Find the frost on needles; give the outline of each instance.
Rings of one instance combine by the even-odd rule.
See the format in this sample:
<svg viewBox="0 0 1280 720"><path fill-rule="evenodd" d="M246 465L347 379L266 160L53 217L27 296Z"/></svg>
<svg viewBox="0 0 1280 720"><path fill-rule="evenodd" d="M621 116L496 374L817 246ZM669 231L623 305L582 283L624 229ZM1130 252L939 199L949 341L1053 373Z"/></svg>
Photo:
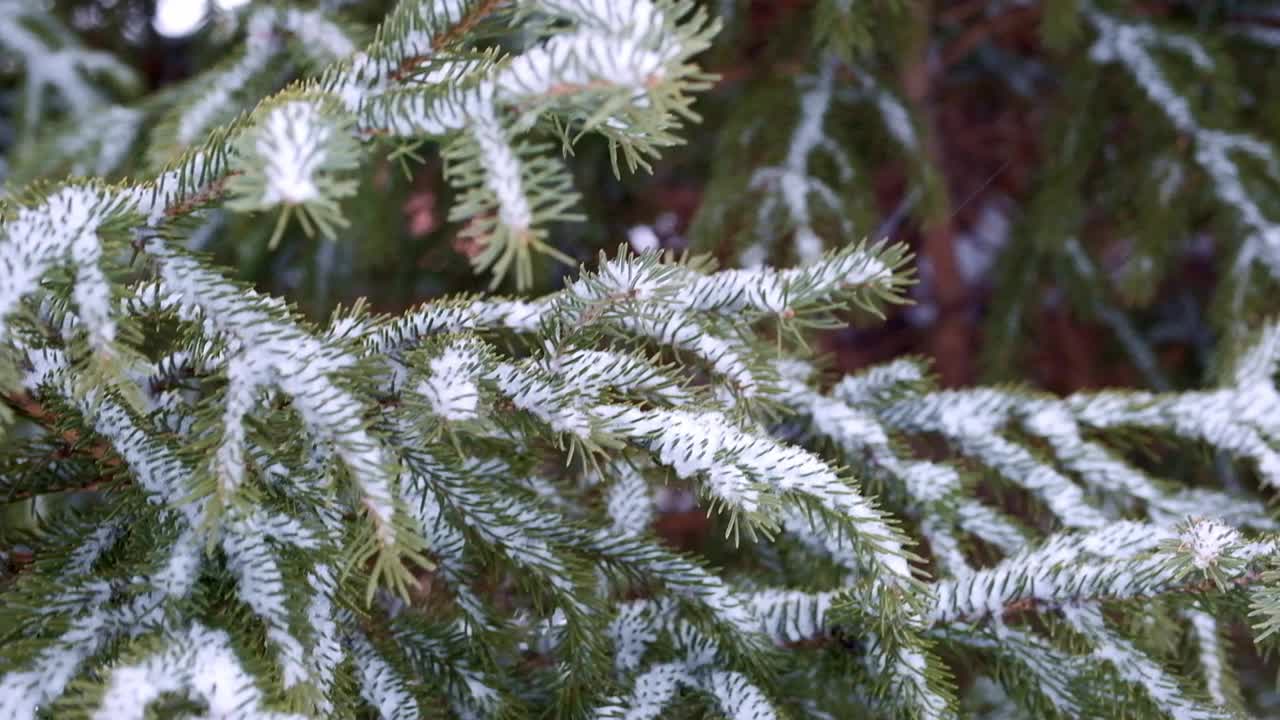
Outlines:
<svg viewBox="0 0 1280 720"><path fill-rule="evenodd" d="M567 171L541 138L549 128L602 134L625 165L639 166L669 144L704 78L690 62L715 29L690 3L646 0L401 2L366 45L361 34L319 11L282 4L245 9L240 54L200 78L189 99L164 109L154 175L130 181L83 179L34 186L5 200L0 249L0 391L5 395L0 497L13 503L71 491L90 498L20 540L0 533L8 575L0 579L0 718L137 718L185 712L212 718L572 716L638 720L704 711L732 718L957 717L979 697L1009 699L1024 716L1226 718L1240 711L1229 627L1247 615L1264 638L1280 625L1277 524L1261 498L1170 483L1134 464L1120 437L1171 437L1208 446L1255 469L1267 487L1280 486L1279 323L1260 329L1220 386L1187 393L1088 392L1062 398L1009 388L937 390L924 363L903 359L845 378L826 378L795 338L850 306L878 312L912 279L902 246L864 243L821 253L808 202L831 191L806 175L831 98L832 60L803 92L801 122L783 163L753 178L792 219L801 267L710 270L706 262L622 253L585 268L560 291L530 299L478 296L435 300L395 316L339 307L326 324L307 321L284 300L254 291L184 245L194 223L215 212L260 213L330 235L349 222L342 202L360 191L357 170L377 143L438 142L459 201L450 211L485 248L476 264L528 279L528 253L547 246L547 225L574 215ZM651 530L660 493L689 489L728 539L712 558L672 549ZM238 118L224 105L285 52L310 62L311 74ZM1100 34L1097 61L1124 61L1142 77L1145 33L1091 14ZM56 85L78 113L86 57L70 54L65 73L40 76L29 61L27 83ZM538 36L510 55L479 45L480 35L522 24ZM894 99L869 81L865 88L904 145L916 140ZM1035 512L1016 514L983 487L1013 494ZM1149 624L1190 644L1188 654L1153 640ZM926 436L951 451L944 460L916 455ZM9 30L0 43L21 51L36 40Z"/></svg>

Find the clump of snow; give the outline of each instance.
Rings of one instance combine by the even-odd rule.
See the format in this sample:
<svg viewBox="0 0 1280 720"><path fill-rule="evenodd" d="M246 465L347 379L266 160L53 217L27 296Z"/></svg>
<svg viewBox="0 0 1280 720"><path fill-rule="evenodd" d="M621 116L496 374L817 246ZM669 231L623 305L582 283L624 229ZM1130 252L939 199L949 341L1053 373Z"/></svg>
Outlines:
<svg viewBox="0 0 1280 720"><path fill-rule="evenodd" d="M1241 535L1236 529L1215 520L1207 519L1197 519L1190 523L1179 536L1181 542L1180 549L1187 551L1191 554L1193 564L1198 568L1205 569L1216 565L1226 551L1241 542Z"/></svg>

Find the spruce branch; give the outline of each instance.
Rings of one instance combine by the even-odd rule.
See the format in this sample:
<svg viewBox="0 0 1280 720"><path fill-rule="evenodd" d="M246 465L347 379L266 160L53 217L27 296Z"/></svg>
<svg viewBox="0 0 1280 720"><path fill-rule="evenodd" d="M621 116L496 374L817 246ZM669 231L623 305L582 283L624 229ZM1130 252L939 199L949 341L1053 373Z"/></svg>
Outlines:
<svg viewBox="0 0 1280 720"><path fill-rule="evenodd" d="M1267 321L1225 353L1221 379L1196 391L1044 393L1016 386L939 390L928 362L907 357L834 378L810 352L818 330L845 326L851 309L882 317L915 280L904 243L846 241L872 222L864 150L843 126L870 126L915 177L898 206L905 215L926 193L944 141L925 95L948 87L922 60L935 19L981 75L1005 29L1062 8L988 15L977 4L932 13L822 1L811 13L824 27L812 64L789 64L775 94L749 92L712 156L718 169L699 228L746 268L655 252L619 248L538 297L452 296L386 315L379 299L314 315L218 266L228 247L201 256L211 225L281 227L262 252L293 293L333 273L295 273L292 222L317 235L316 260L333 271L387 251L374 197L407 189L383 179L383 164L437 152L447 189L428 182L408 189L454 199L444 218L462 227L477 268L532 286L537 254L569 259L552 227L576 216L579 162L554 155L590 134L634 170L679 142L710 77L694 65L721 26L686 0L401 0L371 33L322 5L259 4L219 16L229 35L210 44L224 59L188 80L129 104L88 84L106 66L38 10L0 0L0 46L16 50L18 86L64 99L32 111L61 120L24 153L50 153L12 177L15 188L36 168L96 170L5 196L0 242L0 406L15 417L0 451L0 488L39 515L6 535L0 559L0 716L96 718L196 713L252 717L758 717L966 717L979 706L1040 716L1220 717L1255 708L1252 681L1226 632L1250 612L1260 641L1278 627L1277 522L1255 491L1277 486L1279 323ZM1193 37L1084 5L1094 64L1127 73L1181 134L1249 236L1259 229L1238 197L1258 169L1271 176L1270 150L1250 133L1213 125L1177 84L1222 62ZM1130 451L1133 437L1191 440L1239 463L1239 484L1215 488L1179 448L1151 461ZM898 22L909 32L905 103L889 84L895 56L878 36ZM1083 233L1070 231L1065 251L1084 285L1105 280ZM798 267L770 267L767 252L786 237ZM935 261L953 250L934 245L962 224L957 216L924 243ZM955 285L950 259L920 273L933 284ZM1083 152L1061 174L1081 183L1093 166ZM1062 239L1036 215L1036 243ZM671 519L693 517L692 530L673 538ZM54 52L47 78L33 58L40 49Z"/></svg>

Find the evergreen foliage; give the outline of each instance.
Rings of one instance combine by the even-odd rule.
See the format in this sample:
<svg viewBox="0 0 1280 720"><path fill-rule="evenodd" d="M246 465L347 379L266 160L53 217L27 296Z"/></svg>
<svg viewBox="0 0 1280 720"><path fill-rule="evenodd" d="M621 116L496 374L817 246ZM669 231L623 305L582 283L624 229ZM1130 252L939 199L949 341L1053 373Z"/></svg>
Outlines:
<svg viewBox="0 0 1280 720"><path fill-rule="evenodd" d="M582 215L566 153L598 142L616 174L647 169L690 130L694 101L714 83L694 57L714 58L719 21L689 0L399 0L372 28L327 4L253 3L220 15L221 58L190 80L144 95L128 66L83 45L41 5L0 0L0 44L14 57L21 97L0 212L0 618L0 718L572 717L641 718L1046 717L1229 718L1265 712L1274 670L1247 649L1268 650L1280 625L1280 524L1264 501L1280 484L1280 323L1244 312L1280 266L1264 187L1280 173L1249 112L1198 107L1180 83L1203 82L1233 53L1111 6L1049 0L1041 10L1046 43L1083 49L1064 86L1095 103L1094 84L1122 81L1187 143L1185 154L1163 148L1169 191L1226 208L1236 244L1222 298L1220 379L1198 390L1092 391L1056 396L1019 386L943 388L926 361L907 357L834 378L810 346L820 331L900 305L917 276L909 249L892 241L852 242L876 214L833 107L850 102L869 107L906 161L923 214L947 211L927 128L881 67L920 9L911 3L818 1L801 80L752 88L772 110L796 116L781 144L762 140L770 116L741 113L726 123L693 242L733 258L722 270L707 256L618 249L539 295L454 294L396 312L285 299L242 278L310 263L314 286L342 278L335 252L376 238L388 167L438 158L452 197L449 218L478 275L523 292L549 272L543 260L574 261L552 233ZM1062 186L1082 184L1089 143L1065 143L1023 232L1033 265L1057 256L1093 297L1109 297L1078 227L1084 209L1052 219ZM715 529L714 543L677 549L654 528L673 495L693 499ZM1209 465L1216 459L1234 481L1198 484L1168 465ZM1096 114L1078 110L1058 128L1066 139L1097 133ZM993 321L1016 327L1020 295L1012 290ZM244 230L239 248L209 242Z"/></svg>

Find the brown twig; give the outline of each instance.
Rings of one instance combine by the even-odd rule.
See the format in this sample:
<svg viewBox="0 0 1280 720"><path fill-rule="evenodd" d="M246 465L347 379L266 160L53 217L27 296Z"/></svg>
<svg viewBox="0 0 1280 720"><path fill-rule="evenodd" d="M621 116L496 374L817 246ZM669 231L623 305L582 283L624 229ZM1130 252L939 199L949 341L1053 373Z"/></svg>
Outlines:
<svg viewBox="0 0 1280 720"><path fill-rule="evenodd" d="M450 45L460 37L465 36L470 30L495 11L503 4L503 0L486 0L472 9L456 24L435 38L432 43L432 51L438 51ZM416 55L402 61L399 66L390 76L392 80L401 81L411 73L416 68L430 59L431 55Z"/></svg>
<svg viewBox="0 0 1280 720"><path fill-rule="evenodd" d="M220 195L231 178L242 174L242 171L233 170L217 178L188 197L165 209L165 216L174 217L186 214L194 209Z"/></svg>
<svg viewBox="0 0 1280 720"><path fill-rule="evenodd" d="M29 419L52 430L58 426L58 418L41 404L27 393L13 393L4 396L5 402ZM75 429L68 429L61 432L62 438L67 445L74 446L80 442L80 434ZM95 459L103 459L109 451L103 445L100 450L95 447L92 453Z"/></svg>
<svg viewBox="0 0 1280 720"><path fill-rule="evenodd" d="M52 431L57 431L60 419L27 393L4 394L3 401L30 420L39 424ZM115 456L107 443L100 441L84 447L83 451L96 461L110 468L117 468L121 463L120 459ZM82 437L76 429L65 429L58 432L67 450L57 450L51 460L57 457L66 457L70 452L69 448L76 448L81 445ZM82 485L62 488L57 492L73 491L88 491L97 489L106 478L98 474L91 482ZM10 495L7 499L11 501L28 499L38 494L30 491L21 491Z"/></svg>
<svg viewBox="0 0 1280 720"><path fill-rule="evenodd" d="M503 0L487 0L475 7L455 25L435 39L432 44L433 49L438 50L452 43L458 38L464 36L476 25L495 11L503 4Z"/></svg>

